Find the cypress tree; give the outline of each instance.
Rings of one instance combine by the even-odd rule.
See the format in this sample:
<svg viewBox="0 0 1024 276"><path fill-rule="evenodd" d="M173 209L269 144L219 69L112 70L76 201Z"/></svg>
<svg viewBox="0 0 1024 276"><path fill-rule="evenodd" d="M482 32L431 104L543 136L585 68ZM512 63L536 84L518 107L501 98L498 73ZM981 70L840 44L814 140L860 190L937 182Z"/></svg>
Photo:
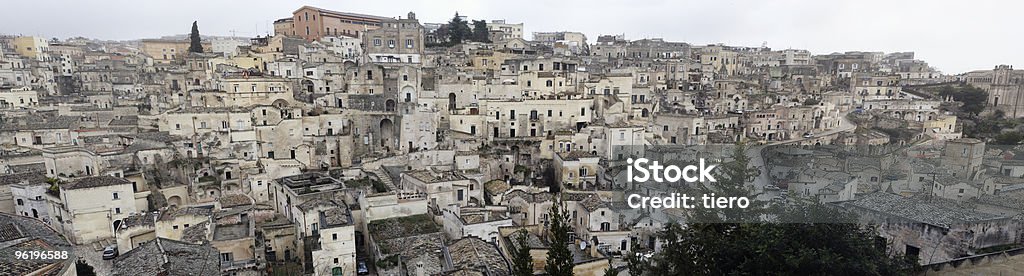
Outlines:
<svg viewBox="0 0 1024 276"><path fill-rule="evenodd" d="M201 40L197 24L197 21L194 21L192 27L190 35L190 46L188 50L190 52L198 53L203 52L203 48L201 42Z"/></svg>
<svg viewBox="0 0 1024 276"><path fill-rule="evenodd" d="M572 253L569 249L570 244L569 233L571 230L569 215L561 210L561 201L556 201L552 206L549 212L550 223L549 228L549 239L550 247L545 268L546 273L551 276L573 276L573 258Z"/></svg>

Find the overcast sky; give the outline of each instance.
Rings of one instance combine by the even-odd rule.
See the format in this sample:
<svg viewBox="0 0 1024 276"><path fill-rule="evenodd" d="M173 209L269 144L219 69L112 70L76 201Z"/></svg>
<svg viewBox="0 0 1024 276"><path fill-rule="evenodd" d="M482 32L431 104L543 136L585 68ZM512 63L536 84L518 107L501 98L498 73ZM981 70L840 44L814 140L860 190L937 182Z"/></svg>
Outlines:
<svg viewBox="0 0 1024 276"><path fill-rule="evenodd" d="M913 51L922 59L946 73L992 68L998 64L1011 64L1024 69L1024 55L1021 51L1024 32L1020 11L1024 9L1024 1L872 0L842 1L820 0L702 0L654 0L515 0L499 1L483 0L387 1L377 0L355 1L283 1L261 0L232 1L210 0L120 0L72 1L33 0L5 2L0 18L0 33L64 38L74 36L118 40L148 38L187 33L193 20L198 20L201 33L205 35L226 35L251 36L272 32L272 20L285 17L304 4L334 10L392 17L404 16L410 11L416 12L421 22L446 22L456 11L473 19L504 19L511 23L525 23L525 32L566 30L584 32L592 44L600 34L625 34L627 39L660 38L697 44L721 43L743 46L760 46L763 42L773 49L796 48L809 50L815 54L848 51Z"/></svg>

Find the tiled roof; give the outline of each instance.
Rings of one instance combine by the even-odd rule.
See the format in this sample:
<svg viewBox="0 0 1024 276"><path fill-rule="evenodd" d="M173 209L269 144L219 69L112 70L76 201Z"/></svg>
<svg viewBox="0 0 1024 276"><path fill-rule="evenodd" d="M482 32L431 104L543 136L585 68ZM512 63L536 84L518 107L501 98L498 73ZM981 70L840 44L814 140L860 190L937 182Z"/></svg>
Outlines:
<svg viewBox="0 0 1024 276"><path fill-rule="evenodd" d="M432 233L440 231L438 227L428 215L414 215L412 216L400 217L374 221L368 224L369 230L374 239L378 241L420 235L418 234Z"/></svg>
<svg viewBox="0 0 1024 276"><path fill-rule="evenodd" d="M0 175L0 186L4 186L9 185L25 183L30 184L45 184L47 180L46 176L43 174L31 172L26 173L21 173L4 175Z"/></svg>
<svg viewBox="0 0 1024 276"><path fill-rule="evenodd" d="M14 173L35 173L41 176L46 170L44 163L30 163L32 164L12 165L8 165L9 169Z"/></svg>
<svg viewBox="0 0 1024 276"><path fill-rule="evenodd" d="M453 269L470 269L485 272L485 275L510 275L510 269L507 261L498 250L496 246L477 237L467 237L458 240L448 246L448 251L450 255Z"/></svg>
<svg viewBox="0 0 1024 276"><path fill-rule="evenodd" d="M849 203L850 205L882 214L937 226L945 227L949 227L960 224L983 221L1002 218L1002 217L990 214L971 211L966 209L952 207L930 202L916 198L908 198L894 194L882 192L877 192L865 196Z"/></svg>
<svg viewBox="0 0 1024 276"><path fill-rule="evenodd" d="M113 275L119 276L150 275L221 275L219 252L208 244L200 245L186 243L162 238L158 238L144 243L138 247L116 258L113 262Z"/></svg>
<svg viewBox="0 0 1024 276"><path fill-rule="evenodd" d="M593 211L599 208L605 207L609 207L609 205L601 200L598 196L594 195L596 196L591 196L586 198L579 202L579 204L589 211Z"/></svg>
<svg viewBox="0 0 1024 276"><path fill-rule="evenodd" d="M172 206L161 214L160 220L165 221L173 220L175 218L179 216L189 215L192 216L201 216L210 217L213 212L212 206L199 206L177 207Z"/></svg>
<svg viewBox="0 0 1024 276"><path fill-rule="evenodd" d="M158 213L154 212L146 212L132 215L122 219L121 229L132 227L139 226L145 227L146 225L150 227L154 226Z"/></svg>
<svg viewBox="0 0 1024 276"><path fill-rule="evenodd" d="M0 242L3 242L21 238L25 236L18 227L12 222L2 222L0 225Z"/></svg>
<svg viewBox="0 0 1024 276"><path fill-rule="evenodd" d="M27 130L50 129L71 129L75 128L81 117L73 116L58 116L50 118L39 116L30 116L21 119L21 122L11 121L0 124L0 130L14 131Z"/></svg>
<svg viewBox="0 0 1024 276"><path fill-rule="evenodd" d="M222 208L228 208L243 205L247 205L252 204L252 200L248 196L239 194L230 195L219 197L218 201L221 205Z"/></svg>
<svg viewBox="0 0 1024 276"><path fill-rule="evenodd" d="M554 197L551 193L544 192L534 193L530 193L520 190L509 191L503 200L507 202L514 198L520 198L525 201L529 203L541 203L545 202L552 201Z"/></svg>
<svg viewBox="0 0 1024 276"><path fill-rule="evenodd" d="M95 176L91 177L87 177L81 178L70 183L62 185L61 188L67 190L90 188L109 186L126 184L130 184L130 182L122 178L111 176Z"/></svg>
<svg viewBox="0 0 1024 276"><path fill-rule="evenodd" d="M338 207L340 208L332 208L324 211L321 215L321 219L323 223L323 227L347 225L351 224L352 222L350 213L346 209Z"/></svg>
<svg viewBox="0 0 1024 276"><path fill-rule="evenodd" d="M56 275L63 270L71 269L76 259L70 243L62 236L39 220L19 216L0 213L0 257L0 275L26 275L36 273L36 275ZM20 260L15 257L15 251L68 251L68 258L61 260ZM57 267L48 268L53 265Z"/></svg>
<svg viewBox="0 0 1024 276"><path fill-rule="evenodd" d="M181 240L185 242L194 243L200 243L208 241L209 237L208 232L208 228L210 223L207 221L203 221L203 222L190 226L184 229Z"/></svg>

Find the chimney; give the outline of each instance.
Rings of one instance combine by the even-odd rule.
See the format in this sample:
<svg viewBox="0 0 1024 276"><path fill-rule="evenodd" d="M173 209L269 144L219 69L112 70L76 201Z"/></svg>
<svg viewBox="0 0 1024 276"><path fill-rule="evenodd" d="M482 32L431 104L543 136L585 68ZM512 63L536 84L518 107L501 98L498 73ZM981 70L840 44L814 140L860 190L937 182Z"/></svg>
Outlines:
<svg viewBox="0 0 1024 276"><path fill-rule="evenodd" d="M416 263L416 272L415 270L416 276L426 276L423 266L424 265L422 261L420 261Z"/></svg>

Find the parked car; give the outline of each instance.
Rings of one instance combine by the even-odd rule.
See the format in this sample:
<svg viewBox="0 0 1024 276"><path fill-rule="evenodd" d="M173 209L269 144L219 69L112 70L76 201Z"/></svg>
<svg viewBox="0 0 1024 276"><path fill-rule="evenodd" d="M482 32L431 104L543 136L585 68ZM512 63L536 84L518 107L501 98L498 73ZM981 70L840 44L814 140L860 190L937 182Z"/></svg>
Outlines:
<svg viewBox="0 0 1024 276"><path fill-rule="evenodd" d="M367 266L365 262L363 261L359 261L357 264L357 274L360 275L369 275L369 271Z"/></svg>
<svg viewBox="0 0 1024 276"><path fill-rule="evenodd" d="M110 260L116 258L119 254L116 246L111 245L104 248L102 255L102 259L105 260Z"/></svg>
<svg viewBox="0 0 1024 276"><path fill-rule="evenodd" d="M809 132L807 132L803 134L803 138L809 138L813 137L813 134Z"/></svg>

